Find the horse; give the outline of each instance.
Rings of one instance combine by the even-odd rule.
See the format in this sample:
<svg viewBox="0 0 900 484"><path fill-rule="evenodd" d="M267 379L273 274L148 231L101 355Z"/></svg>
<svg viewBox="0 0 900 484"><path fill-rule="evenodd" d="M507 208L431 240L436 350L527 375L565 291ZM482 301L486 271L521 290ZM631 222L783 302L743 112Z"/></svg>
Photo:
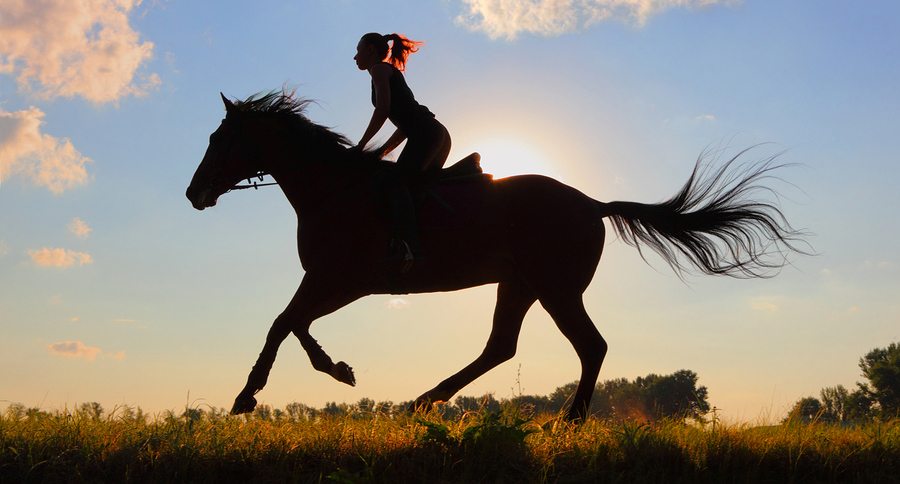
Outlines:
<svg viewBox="0 0 900 484"><path fill-rule="evenodd" d="M418 217L423 258L407 274L397 274L387 257L390 235L376 178L390 175L394 164L354 147L347 138L308 119L304 111L310 101L281 90L237 100L222 97L227 114L210 137L207 150L185 193L196 210L212 207L223 194L237 188L258 187L258 182L238 186L242 181L270 175L295 210L298 220L298 252L304 274L295 295L271 325L260 353L231 409L232 414L250 413L257 404L255 395L264 388L280 344L293 332L315 368L348 385L357 383L352 368L342 360L335 363L310 334L311 323L367 295L451 291L487 284L498 284L491 332L483 351L475 360L414 400L414 409L447 401L469 383L515 355L522 319L535 302L539 302L575 350L582 366L579 383L564 417L575 422L585 419L608 345L586 312L582 299L600 260L605 238L604 218L609 218L616 233L627 245L655 250L680 276L693 269L705 274L749 278L770 277L786 264L789 252L802 252L803 233L792 228L776 204L755 199L755 192L772 190L762 184L780 166L773 157L750 163L737 161L742 152L716 168L698 161L684 186L666 202L651 204L624 201L600 202L550 177L525 175L496 179L453 165L443 171L456 175L434 177L420 189ZM453 186L461 195L440 198ZM470 166L477 162L477 153L467 159Z"/></svg>

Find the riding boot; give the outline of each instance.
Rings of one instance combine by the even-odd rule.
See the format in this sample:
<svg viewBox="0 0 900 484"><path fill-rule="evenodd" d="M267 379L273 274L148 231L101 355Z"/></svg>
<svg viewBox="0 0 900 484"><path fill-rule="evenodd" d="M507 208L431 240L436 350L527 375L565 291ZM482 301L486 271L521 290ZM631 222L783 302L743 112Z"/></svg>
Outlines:
<svg viewBox="0 0 900 484"><path fill-rule="evenodd" d="M413 200L405 179L399 178L388 184L389 190L388 196L392 228L391 256L399 260L401 273L406 273L411 269L414 260L420 258L420 248L416 224Z"/></svg>

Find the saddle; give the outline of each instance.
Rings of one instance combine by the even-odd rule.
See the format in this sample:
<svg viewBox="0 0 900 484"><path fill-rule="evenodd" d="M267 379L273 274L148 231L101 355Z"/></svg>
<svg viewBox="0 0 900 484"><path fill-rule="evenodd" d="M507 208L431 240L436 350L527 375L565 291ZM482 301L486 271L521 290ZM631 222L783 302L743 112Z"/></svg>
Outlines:
<svg viewBox="0 0 900 484"><path fill-rule="evenodd" d="M441 169L437 177L439 183L450 181L459 181L478 176L485 175L480 164L481 155L476 152L470 154L457 162L445 168ZM485 176L493 177L489 174Z"/></svg>
<svg viewBox="0 0 900 484"><path fill-rule="evenodd" d="M414 190L413 196L415 201L419 230L454 228L474 223L478 224L488 211L487 202L490 197L493 175L484 173L480 163L480 154L472 153L454 164L441 170L434 179Z"/></svg>

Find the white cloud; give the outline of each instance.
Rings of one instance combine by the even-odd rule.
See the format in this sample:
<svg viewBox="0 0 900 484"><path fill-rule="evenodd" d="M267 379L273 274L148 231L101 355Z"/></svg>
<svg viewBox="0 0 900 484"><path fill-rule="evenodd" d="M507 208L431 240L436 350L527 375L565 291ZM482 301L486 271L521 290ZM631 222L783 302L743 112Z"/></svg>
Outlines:
<svg viewBox="0 0 900 484"><path fill-rule="evenodd" d="M83 239L88 237L92 230L92 228L85 222L81 219L75 216L68 226L69 230L77 237Z"/></svg>
<svg viewBox="0 0 900 484"><path fill-rule="evenodd" d="M140 40L138 34L129 23L129 14L141 0L42 0L38 1L6 0L0 3L0 73L15 75L20 88L44 98L80 96L95 103L113 102L127 95L142 95L160 83L159 77L152 73L137 79L140 66L152 57L154 43Z"/></svg>
<svg viewBox="0 0 900 484"><path fill-rule="evenodd" d="M93 361L102 352L100 348L96 347L86 346L83 342L75 340L63 341L51 344L47 346L49 352L52 354L69 358L81 358L89 361Z"/></svg>
<svg viewBox="0 0 900 484"><path fill-rule="evenodd" d="M409 301L403 298L392 298L385 302L385 307L389 309L393 309L397 310L401 309L405 309L411 305Z"/></svg>
<svg viewBox="0 0 900 484"><path fill-rule="evenodd" d="M9 248L7 244L2 240L0 240L0 257L6 256L5 255L9 253Z"/></svg>
<svg viewBox="0 0 900 484"><path fill-rule="evenodd" d="M20 111L8 112L0 109L0 179L4 179L11 174L19 174L28 178L37 185L45 187L55 194L60 194L64 191L87 182L88 176L85 166L91 160L77 151L68 139L60 139L41 133L40 129L44 114L39 108L33 107Z"/></svg>
<svg viewBox="0 0 900 484"><path fill-rule="evenodd" d="M696 122L697 121L706 122L713 122L717 121L717 117L713 114L702 114L695 117Z"/></svg>
<svg viewBox="0 0 900 484"><path fill-rule="evenodd" d="M76 265L80 266L90 264L93 262L91 254L60 248L42 248L35 250L29 250L28 253L34 263L41 267L48 267L67 268Z"/></svg>
<svg viewBox="0 0 900 484"><path fill-rule="evenodd" d="M603 21L614 19L640 26L644 24L650 16L671 8L684 7L702 7L717 4L731 4L734 0L462 0L466 10L455 19L458 23L472 30L484 31L491 39L502 38L513 41L521 32L549 36L581 30Z"/></svg>

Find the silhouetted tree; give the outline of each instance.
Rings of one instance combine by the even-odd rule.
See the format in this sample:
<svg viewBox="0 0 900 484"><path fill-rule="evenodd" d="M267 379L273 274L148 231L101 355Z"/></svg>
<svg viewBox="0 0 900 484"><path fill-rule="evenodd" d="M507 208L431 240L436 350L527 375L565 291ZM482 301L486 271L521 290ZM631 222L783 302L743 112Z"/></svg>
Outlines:
<svg viewBox="0 0 900 484"><path fill-rule="evenodd" d="M12 403L7 407L6 412L7 417L13 420L20 420L26 416L26 408L23 404L15 402L17 403Z"/></svg>
<svg viewBox="0 0 900 484"><path fill-rule="evenodd" d="M789 412L787 417L783 421L783 423L809 423L819 418L824 410L822 404L816 397L804 397L797 401Z"/></svg>
<svg viewBox="0 0 900 484"><path fill-rule="evenodd" d="M321 409L321 413L331 416L342 416L348 414L349 406L345 403L327 402L325 406Z"/></svg>
<svg viewBox="0 0 900 484"><path fill-rule="evenodd" d="M356 404L354 409L355 411L354 413L366 414L371 415L374 411L375 405L375 401L369 398L364 397L359 400Z"/></svg>
<svg viewBox="0 0 900 484"><path fill-rule="evenodd" d="M680 370L672 374L660 376L653 374L643 378L637 378L635 383L641 390L645 405L651 410L656 418L691 418L699 421L710 409L707 399L708 392L705 386L697 386L698 377L695 372L688 370Z"/></svg>
<svg viewBox="0 0 900 484"><path fill-rule="evenodd" d="M551 409L550 399L548 396L526 395L519 395L512 398L509 403L515 406L522 412L528 415L534 415L543 413L554 412Z"/></svg>
<svg viewBox="0 0 900 484"><path fill-rule="evenodd" d="M103 413L103 408L101 404L97 402L86 402L81 404L77 412L82 415L90 418L94 420L99 420Z"/></svg>
<svg viewBox="0 0 900 484"><path fill-rule="evenodd" d="M293 421L314 420L319 411L314 408L298 402L293 402L286 405L285 410L289 419Z"/></svg>
<svg viewBox="0 0 900 484"><path fill-rule="evenodd" d="M591 413L602 418L636 419L643 420L651 420L655 417L651 411L651 407L647 405L647 396L641 385L624 378L603 381L596 386L597 390L591 406ZM656 375L648 375L649 378Z"/></svg>
<svg viewBox="0 0 900 484"><path fill-rule="evenodd" d="M868 391L870 398L877 403L882 417L889 418L900 415L900 344L892 343L886 348L877 348L872 350L859 360L859 365L863 375L870 381L864 388Z"/></svg>
<svg viewBox="0 0 900 484"><path fill-rule="evenodd" d="M565 410L570 403L579 382L575 381L556 388L548 397L551 412L556 413ZM596 399L597 395L595 394L594 398ZM594 400L592 400L592 408L593 404Z"/></svg>
<svg viewBox="0 0 900 484"><path fill-rule="evenodd" d="M186 408L184 412L182 413L182 417L188 422L195 422L199 421L203 418L204 414L203 410L196 408Z"/></svg>
<svg viewBox="0 0 900 484"><path fill-rule="evenodd" d="M381 401L376 404L374 408L375 412L385 414L390 414L394 405L392 401Z"/></svg>
<svg viewBox="0 0 900 484"><path fill-rule="evenodd" d="M271 421L273 416L272 406L264 404L259 404L254 410L252 414L255 419L266 421Z"/></svg>
<svg viewBox="0 0 900 484"><path fill-rule="evenodd" d="M500 402L496 400L492 394L488 393L480 397L475 397L459 396L454 401L455 406L462 412L486 410L490 412L500 412Z"/></svg>
<svg viewBox="0 0 900 484"><path fill-rule="evenodd" d="M844 405L845 417L845 421L850 422L861 422L869 420L873 417L873 401L868 392L862 385L858 384L858 388L849 394Z"/></svg>
<svg viewBox="0 0 900 484"><path fill-rule="evenodd" d="M823 388L820 392L820 399L822 406L822 413L821 420L828 422L843 423L847 420L847 406L849 402L849 391L841 385Z"/></svg>

